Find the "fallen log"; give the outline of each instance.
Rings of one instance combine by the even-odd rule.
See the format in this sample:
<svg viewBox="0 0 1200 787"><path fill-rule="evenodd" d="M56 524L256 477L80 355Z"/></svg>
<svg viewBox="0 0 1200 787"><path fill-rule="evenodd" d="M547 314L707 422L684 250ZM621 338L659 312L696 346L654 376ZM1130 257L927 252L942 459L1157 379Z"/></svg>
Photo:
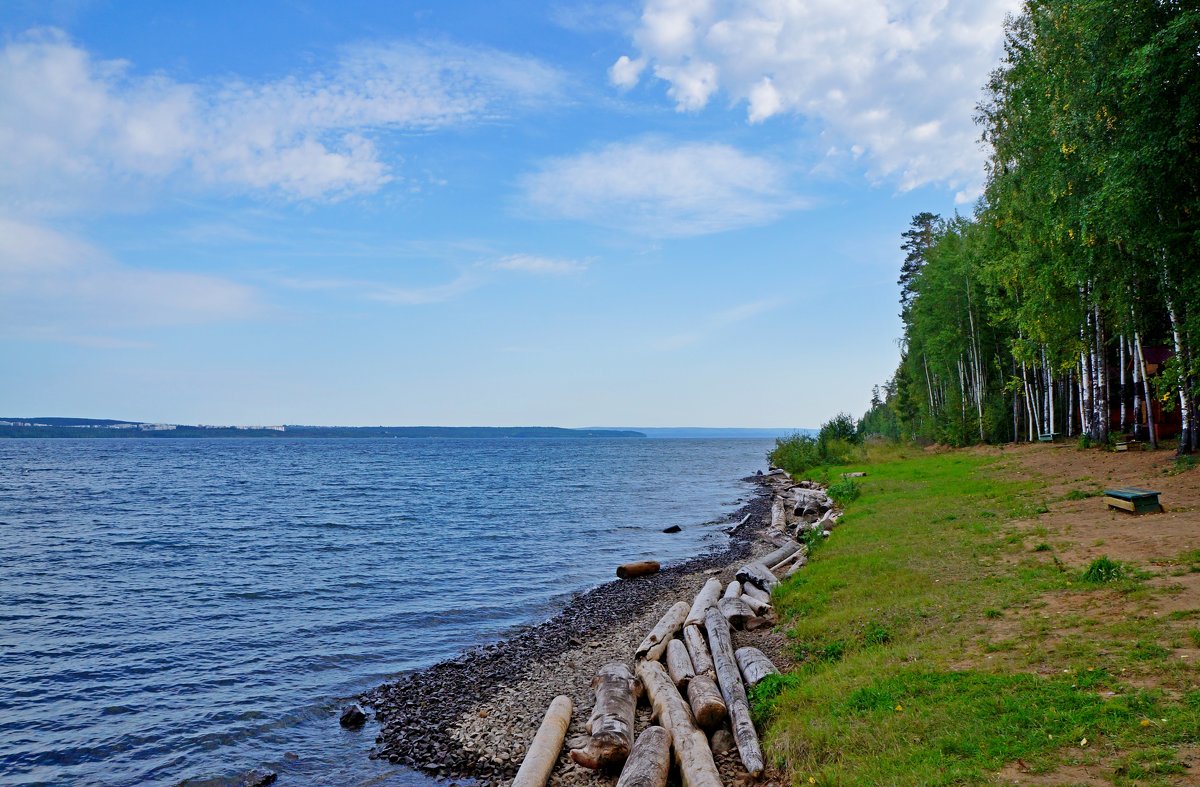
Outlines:
<svg viewBox="0 0 1200 787"><path fill-rule="evenodd" d="M782 561L797 551L801 545L794 541L790 541L777 549L760 558L758 562L760 562L764 565L770 567Z"/></svg>
<svg viewBox="0 0 1200 787"><path fill-rule="evenodd" d="M788 569L784 575L785 578L789 577L796 573L807 564L807 555L805 554L796 559Z"/></svg>
<svg viewBox="0 0 1200 787"><path fill-rule="evenodd" d="M512 787L544 787L548 780L560 753L572 713L572 701L568 696L562 695L553 700L525 756L513 782Z"/></svg>
<svg viewBox="0 0 1200 787"><path fill-rule="evenodd" d="M769 569L760 562L755 561L745 565L737 571L735 578L744 584L750 583L769 593L778 582Z"/></svg>
<svg viewBox="0 0 1200 787"><path fill-rule="evenodd" d="M710 610L706 617L705 624L717 673L719 686L730 717L741 760L747 771L756 778L762 774L764 767L762 751L750 713L746 692L733 650L729 625L719 611Z"/></svg>
<svg viewBox="0 0 1200 787"><path fill-rule="evenodd" d="M704 732L698 727L692 713L661 664L655 661L640 661L637 666L637 673L644 685L656 719L670 733L674 756L684 787L721 787L722 783ZM710 610L709 614L720 616L716 611Z"/></svg>
<svg viewBox="0 0 1200 787"><path fill-rule="evenodd" d="M596 701L586 727L591 737L587 745L570 751L570 756L573 761L587 768L594 769L622 764L629 755L633 743L634 717L638 697L641 693L641 686L627 666L619 661L603 665L591 683L596 696Z"/></svg>
<svg viewBox="0 0 1200 787"><path fill-rule="evenodd" d="M707 673L715 676L715 669L701 626L688 624L683 628L683 640L686 646L696 674L701 675Z"/></svg>
<svg viewBox="0 0 1200 787"><path fill-rule="evenodd" d="M787 568L797 561L802 559L806 560L807 556L807 548L802 548L787 558L775 565L770 566L771 573L775 574Z"/></svg>
<svg viewBox="0 0 1200 787"><path fill-rule="evenodd" d="M718 610L733 627L739 629L744 628L747 622L757 616L755 611L746 601L740 598L722 598L718 605Z"/></svg>
<svg viewBox="0 0 1200 787"><path fill-rule="evenodd" d="M722 725L727 717L727 709L714 677L709 674L697 674L688 685L687 694L689 704L696 722L704 729L714 729Z"/></svg>
<svg viewBox="0 0 1200 787"><path fill-rule="evenodd" d="M738 600L747 605L753 612L757 616L762 616L768 614L772 608L770 603L749 595L742 595Z"/></svg>
<svg viewBox="0 0 1200 787"><path fill-rule="evenodd" d="M752 584L744 584L742 596L749 596L768 603L770 602L770 594L760 588Z"/></svg>
<svg viewBox="0 0 1200 787"><path fill-rule="evenodd" d="M781 531L786 530L786 506L784 500L781 496L776 496L772 502L770 528Z"/></svg>
<svg viewBox="0 0 1200 787"><path fill-rule="evenodd" d="M674 683L682 693L687 685L695 676L694 667L687 651L686 645L680 640L672 639L668 644L666 654L666 662L669 675Z"/></svg>
<svg viewBox="0 0 1200 787"><path fill-rule="evenodd" d="M723 594L723 598L736 598L742 595L742 584L735 580L729 583Z"/></svg>
<svg viewBox="0 0 1200 787"><path fill-rule="evenodd" d="M616 570L617 578L626 579L657 573L661 567L659 563L655 561L640 561L620 565Z"/></svg>
<svg viewBox="0 0 1200 787"><path fill-rule="evenodd" d="M635 659L647 659L653 661L659 660L667 648L667 644L683 625L689 609L687 603L681 601L672 606L640 644L635 652Z"/></svg>
<svg viewBox="0 0 1200 787"><path fill-rule="evenodd" d="M695 598L686 617L686 625L703 625L704 617L708 608L716 604L721 594L722 584L720 580L715 578L709 578Z"/></svg>
<svg viewBox="0 0 1200 787"><path fill-rule="evenodd" d="M780 673L773 663L759 648L749 647L742 647L735 651L735 659L748 688L752 688L768 675Z"/></svg>
<svg viewBox="0 0 1200 787"><path fill-rule="evenodd" d="M730 534L734 533L748 522L752 514L747 513L740 522L728 531Z"/></svg>
<svg viewBox="0 0 1200 787"><path fill-rule="evenodd" d="M661 726L654 725L647 728L638 736L617 782L615 787L665 787L669 773L670 761L671 736L669 731Z"/></svg>

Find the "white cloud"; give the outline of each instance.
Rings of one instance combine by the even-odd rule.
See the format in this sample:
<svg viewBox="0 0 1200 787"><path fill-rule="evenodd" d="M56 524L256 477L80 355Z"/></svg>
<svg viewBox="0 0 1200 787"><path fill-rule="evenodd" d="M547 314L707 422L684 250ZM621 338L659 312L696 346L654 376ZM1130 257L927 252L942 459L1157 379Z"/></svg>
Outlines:
<svg viewBox="0 0 1200 787"><path fill-rule="evenodd" d="M247 317L259 311L254 292L246 286L216 276L129 267L114 260L91 245L36 224L0 217L0 331L8 335L63 341L97 347L137 346L139 341L103 336L95 332L205 323Z"/></svg>
<svg viewBox="0 0 1200 787"><path fill-rule="evenodd" d="M97 59L56 31L34 31L0 48L0 207L28 214L64 213L81 208L110 207L121 196L173 176L188 178L194 184L275 193L290 199L332 199L374 191L398 176L378 148L378 137L390 130L430 130L498 117L558 93L562 76L540 62L492 50L444 44L381 44L347 48L328 71L316 71L264 83L233 79L199 83L182 83L162 74L140 75L128 61Z"/></svg>
<svg viewBox="0 0 1200 787"><path fill-rule="evenodd" d="M549 217L581 220L653 237L698 235L766 223L786 212L804 207L804 202L789 194L785 169L773 161L744 153L725 144L690 142L674 144L656 137L610 145L596 151L545 161L539 169L521 179L525 201L534 211Z"/></svg>
<svg viewBox="0 0 1200 787"><path fill-rule="evenodd" d="M733 103L745 102L748 120L757 124L783 112L817 119L837 149L862 148L874 176L894 181L902 191L933 183L976 192L982 179L982 159L972 118L982 85L1001 54L1004 15L1018 9L1019 0L980 0L968 3L945 0L803 0L645 0L641 17L632 34L638 57L622 56L613 69L624 63L647 62L656 78L668 83L667 92L680 111L696 111L707 105L720 88ZM620 87L630 88L638 75L624 71Z"/></svg>
<svg viewBox="0 0 1200 787"><path fill-rule="evenodd" d="M641 59L633 60L623 54L610 68L608 74L611 83L621 89L628 89L636 85L640 79L640 75L645 66L645 61Z"/></svg>
<svg viewBox="0 0 1200 787"><path fill-rule="evenodd" d="M574 260L549 258L525 254L515 254L504 257L492 266L499 270L512 271L533 274L562 276L563 275L581 273L588 267L587 263Z"/></svg>

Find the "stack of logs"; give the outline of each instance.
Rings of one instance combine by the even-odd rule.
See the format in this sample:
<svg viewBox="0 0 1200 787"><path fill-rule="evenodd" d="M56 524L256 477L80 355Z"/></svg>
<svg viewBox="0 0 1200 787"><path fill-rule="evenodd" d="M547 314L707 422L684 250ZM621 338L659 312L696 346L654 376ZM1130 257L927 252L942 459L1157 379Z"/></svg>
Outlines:
<svg viewBox="0 0 1200 787"><path fill-rule="evenodd" d="M592 683L597 699L585 728L591 737L585 746L570 750L571 760L590 769L620 770L617 787L662 787L667 783L671 751L685 787L720 787L721 781L707 735L730 725L743 766L752 777L760 777L765 767L758 735L751 719L747 691L777 669L767 656L752 646L734 649L731 629L752 630L776 622L770 602L773 587L807 563L807 550L798 540L807 529L827 534L837 521L832 502L819 486L810 482L795 483L783 470L772 470L765 480L774 490L769 534L779 548L741 567L726 587L717 579L709 579L690 604L680 601L671 607L634 651L634 670L621 661L602 666ZM560 696L553 701L516 776L513 787L543 787L549 779L562 747L573 709L570 697ZM645 693L657 721L634 740L634 717L638 699Z"/></svg>

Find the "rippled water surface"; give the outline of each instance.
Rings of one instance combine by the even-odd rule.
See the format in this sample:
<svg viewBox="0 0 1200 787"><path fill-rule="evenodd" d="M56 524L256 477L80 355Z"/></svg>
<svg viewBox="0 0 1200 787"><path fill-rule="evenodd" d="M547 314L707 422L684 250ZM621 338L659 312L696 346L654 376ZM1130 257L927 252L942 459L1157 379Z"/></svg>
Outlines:
<svg viewBox="0 0 1200 787"><path fill-rule="evenodd" d="M0 783L163 783L233 774L261 764L279 771L282 784L419 784L423 778L366 759L374 735L341 731L336 714L342 701L394 674L431 664L552 614L572 593L608 580L618 562L645 557L680 560L724 543L721 519L750 490L737 479L762 467L768 442L758 440L91 440L0 440ZM674 523L685 529L674 536L659 532Z"/></svg>

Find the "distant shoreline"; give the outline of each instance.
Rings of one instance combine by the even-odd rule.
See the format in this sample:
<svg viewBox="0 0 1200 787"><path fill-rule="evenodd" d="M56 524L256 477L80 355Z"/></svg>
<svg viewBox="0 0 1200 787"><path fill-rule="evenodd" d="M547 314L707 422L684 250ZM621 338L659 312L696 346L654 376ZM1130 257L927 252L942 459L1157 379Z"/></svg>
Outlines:
<svg viewBox="0 0 1200 787"><path fill-rule="evenodd" d="M432 438L484 439L645 439L645 434L629 430L573 429L554 427L336 427L285 425L264 427L206 426L104 421L89 419L48 419L0 419L0 438L56 438L181 439L214 438L292 439L334 438L338 439L387 438L409 439Z"/></svg>

